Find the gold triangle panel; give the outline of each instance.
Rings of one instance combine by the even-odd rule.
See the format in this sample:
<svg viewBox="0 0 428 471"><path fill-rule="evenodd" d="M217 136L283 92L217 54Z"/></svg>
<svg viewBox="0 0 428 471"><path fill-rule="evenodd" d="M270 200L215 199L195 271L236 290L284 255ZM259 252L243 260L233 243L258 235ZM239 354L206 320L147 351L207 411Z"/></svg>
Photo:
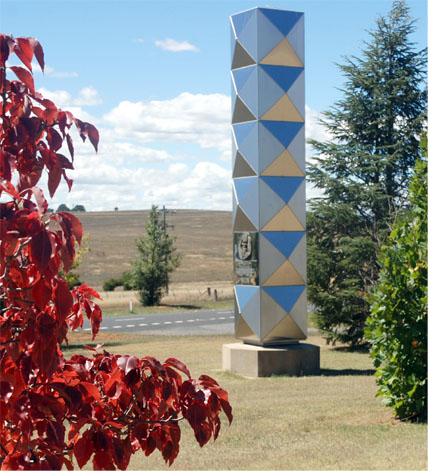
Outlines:
<svg viewBox="0 0 428 471"><path fill-rule="evenodd" d="M296 270L289 260L288 260L276 270L262 286L283 286L300 285L304 285L305 282Z"/></svg>
<svg viewBox="0 0 428 471"><path fill-rule="evenodd" d="M235 161L233 173L233 178L245 177L250 176L256 176L256 173L248 163L238 151L237 154Z"/></svg>
<svg viewBox="0 0 428 471"><path fill-rule="evenodd" d="M235 334L237 338L245 339L250 340L257 341L259 340L247 323L240 314L238 320L236 327Z"/></svg>
<svg viewBox="0 0 428 471"><path fill-rule="evenodd" d="M265 231L304 231L305 229L292 211L287 204L260 230Z"/></svg>
<svg viewBox="0 0 428 471"><path fill-rule="evenodd" d="M277 121L300 122L304 122L304 120L287 94L285 94L260 118L264 120Z"/></svg>
<svg viewBox="0 0 428 471"><path fill-rule="evenodd" d="M278 341L278 340L290 338L298 340L302 340L306 338L306 336L295 322L290 315L288 315L280 321L267 335L262 341L269 342Z"/></svg>
<svg viewBox="0 0 428 471"><path fill-rule="evenodd" d="M248 108L238 96L236 100L232 119L232 124L244 122L252 121L256 120L256 118L251 112Z"/></svg>
<svg viewBox="0 0 428 471"><path fill-rule="evenodd" d="M297 164L287 149L285 149L262 173L263 176L304 176L303 172Z"/></svg>
<svg viewBox="0 0 428 471"><path fill-rule="evenodd" d="M306 235L302 237L302 238L288 258L296 270L300 275L304 281L306 282L302 284L306 284L307 275L306 254Z"/></svg>
<svg viewBox="0 0 428 471"><path fill-rule="evenodd" d="M260 62L261 64L278 65L300 67L304 67L301 61L287 39L285 37L281 42L266 55Z"/></svg>
<svg viewBox="0 0 428 471"><path fill-rule="evenodd" d="M233 231L257 231L256 227L255 227L246 215L238 205L236 212L233 228Z"/></svg>

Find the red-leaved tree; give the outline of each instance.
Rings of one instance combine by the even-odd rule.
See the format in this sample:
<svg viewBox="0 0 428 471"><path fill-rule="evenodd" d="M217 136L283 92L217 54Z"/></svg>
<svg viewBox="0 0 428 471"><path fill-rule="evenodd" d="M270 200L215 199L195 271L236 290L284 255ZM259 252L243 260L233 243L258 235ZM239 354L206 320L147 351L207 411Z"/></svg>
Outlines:
<svg viewBox="0 0 428 471"><path fill-rule="evenodd" d="M90 319L93 339L99 330L102 317L100 307L92 300L99 295L85 284L71 291L59 274L60 267L66 274L75 259L75 244L82 241L82 225L74 215L66 212L47 213L48 205L43 192L37 185L43 173L47 173L47 188L52 198L63 178L71 190L72 181L65 172L73 169L74 150L70 130L74 125L84 142L87 138L97 150L99 135L95 127L56 107L54 103L35 91L31 65L34 56L43 71L44 55L40 44L35 38L16 38L0 33L0 104L1 108L0 137L0 230L1 234L0 251L0 440L1 470L29 469L42 470L73 469L74 458L81 469L92 457L94 469L126 469L132 454L140 449L147 455L158 449L167 463L172 464L179 451L180 432L179 420L188 420L201 447L212 437L216 439L220 429L219 413L223 410L230 423L233 417L227 394L214 379L204 375L197 380L192 378L186 366L177 359L169 358L163 364L154 358L116 355L88 347L93 352L91 357L76 354L66 361L60 346L67 341L67 332L82 326L84 314ZM6 66L6 62L14 53L24 66ZM69 157L60 152L65 140ZM6 72L12 72L17 79L8 80Z"/></svg>

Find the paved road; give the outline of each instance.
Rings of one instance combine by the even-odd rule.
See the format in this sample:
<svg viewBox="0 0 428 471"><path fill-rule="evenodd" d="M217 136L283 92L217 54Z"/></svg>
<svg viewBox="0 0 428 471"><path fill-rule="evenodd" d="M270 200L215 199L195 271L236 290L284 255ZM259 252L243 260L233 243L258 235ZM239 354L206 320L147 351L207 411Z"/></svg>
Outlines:
<svg viewBox="0 0 428 471"><path fill-rule="evenodd" d="M195 311L170 313L139 315L129 314L125 316L120 316L104 317L100 328L100 332L109 332L143 334L172 335L201 335L234 334L234 315L233 310L210 310L208 311ZM83 327L83 331L91 331L89 322L86 318Z"/></svg>

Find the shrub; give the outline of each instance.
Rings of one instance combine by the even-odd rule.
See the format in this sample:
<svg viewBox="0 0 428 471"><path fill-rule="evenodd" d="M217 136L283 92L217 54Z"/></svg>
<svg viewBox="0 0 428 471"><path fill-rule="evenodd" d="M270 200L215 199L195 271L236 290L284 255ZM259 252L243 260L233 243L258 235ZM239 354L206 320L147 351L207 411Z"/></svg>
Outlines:
<svg viewBox="0 0 428 471"><path fill-rule="evenodd" d="M427 409L427 268L427 162L420 159L415 168L414 179L410 186L410 197L411 207L395 224L387 242L380 253L381 275L373 296L372 313L368 319L365 334L371 345L371 354L376 369L377 383L379 387L378 395L383 397L386 404L391 407L399 418L417 420L426 419Z"/></svg>

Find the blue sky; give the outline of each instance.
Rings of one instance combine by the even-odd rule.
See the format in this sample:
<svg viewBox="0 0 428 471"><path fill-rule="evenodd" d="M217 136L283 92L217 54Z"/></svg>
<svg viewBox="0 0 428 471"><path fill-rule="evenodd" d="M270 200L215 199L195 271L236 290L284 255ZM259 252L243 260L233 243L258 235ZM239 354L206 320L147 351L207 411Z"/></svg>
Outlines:
<svg viewBox="0 0 428 471"><path fill-rule="evenodd" d="M0 26L2 32L38 38L44 48L46 65L45 76L35 71L36 87L62 107L97 126L101 135L100 153L95 155L89 145L78 145L72 193L61 189L51 203L84 204L88 210L143 209L155 204L176 208L209 209L231 209L230 94L230 34L229 15L258 5L305 12L306 80L306 136L325 139L325 132L317 123L317 116L340 99L343 79L335 63L343 63L343 56L358 55L368 37L367 31L375 27L375 18L390 11L392 0L315 0L255 2L230 0L170 1L59 0L43 1L0 0ZM413 39L419 49L426 46L427 9L425 0L408 0L411 15L419 21Z"/></svg>

